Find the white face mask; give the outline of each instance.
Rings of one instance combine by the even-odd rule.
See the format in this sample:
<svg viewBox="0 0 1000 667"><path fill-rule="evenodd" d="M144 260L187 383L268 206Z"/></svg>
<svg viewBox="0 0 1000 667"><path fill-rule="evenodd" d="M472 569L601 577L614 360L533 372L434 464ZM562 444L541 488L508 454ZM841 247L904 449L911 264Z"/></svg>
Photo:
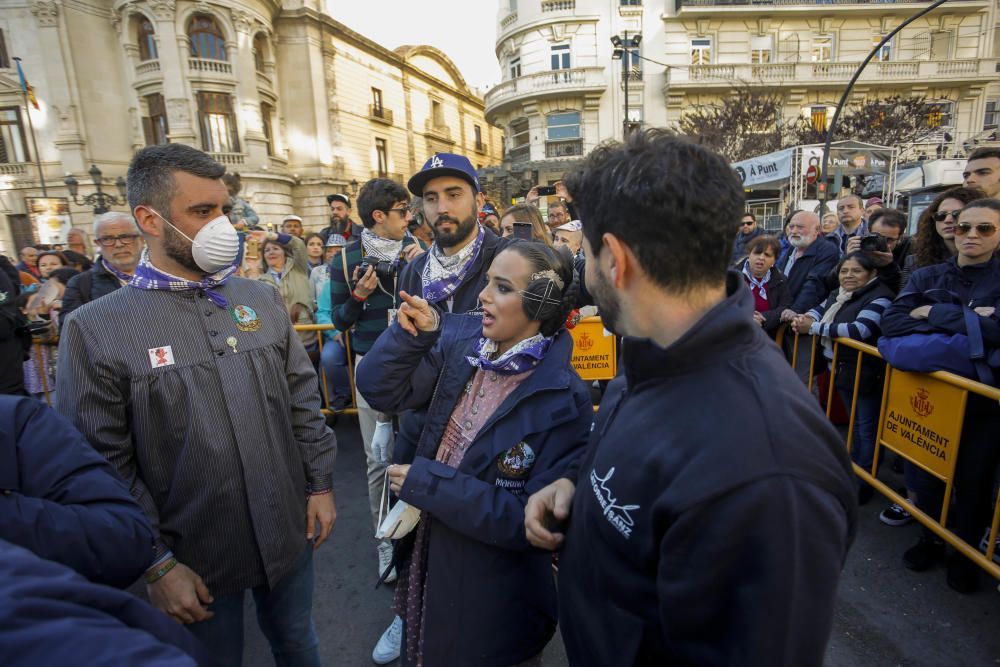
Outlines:
<svg viewBox="0 0 1000 667"><path fill-rule="evenodd" d="M195 262L200 268L210 274L215 273L234 264L239 255L240 247L240 241L239 236L227 216L221 215L210 221L197 232L194 239L188 236L155 210L149 209L157 216L181 235L192 243L192 255Z"/></svg>

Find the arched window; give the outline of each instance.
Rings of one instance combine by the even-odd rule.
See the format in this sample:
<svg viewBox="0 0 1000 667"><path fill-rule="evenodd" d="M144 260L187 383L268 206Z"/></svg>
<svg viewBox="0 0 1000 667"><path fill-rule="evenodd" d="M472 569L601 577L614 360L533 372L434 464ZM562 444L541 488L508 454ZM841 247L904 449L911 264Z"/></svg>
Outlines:
<svg viewBox="0 0 1000 667"><path fill-rule="evenodd" d="M137 35L140 57L141 61L145 61L158 59L158 54L155 36L155 29L151 21L147 18L142 18L138 24Z"/></svg>
<svg viewBox="0 0 1000 667"><path fill-rule="evenodd" d="M215 20L209 16L200 15L192 18L188 26L188 32L191 49L191 56L197 58L226 61L227 57L223 33Z"/></svg>
<svg viewBox="0 0 1000 667"><path fill-rule="evenodd" d="M265 60L267 45L266 36L259 32L254 38L253 43L255 68L257 72L265 73Z"/></svg>

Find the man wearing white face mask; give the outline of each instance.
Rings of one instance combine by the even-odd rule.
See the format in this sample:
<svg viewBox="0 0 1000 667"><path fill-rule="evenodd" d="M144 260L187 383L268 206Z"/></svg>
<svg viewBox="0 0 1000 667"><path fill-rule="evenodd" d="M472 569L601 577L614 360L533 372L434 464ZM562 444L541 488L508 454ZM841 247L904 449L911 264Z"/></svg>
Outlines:
<svg viewBox="0 0 1000 667"><path fill-rule="evenodd" d="M119 471L153 523L156 539L145 578L153 605L189 627L221 664L240 665L244 591L252 588L260 622L279 664L318 664L318 642L311 618L312 552L328 536L336 516L331 485L336 441L321 415L316 376L277 291L268 285L234 276L241 254L240 239L221 209L230 199L221 179L224 168L202 152L177 143L146 148L135 155L128 173L128 201L147 246L128 286L82 306L68 319L61 333L58 408Z"/></svg>

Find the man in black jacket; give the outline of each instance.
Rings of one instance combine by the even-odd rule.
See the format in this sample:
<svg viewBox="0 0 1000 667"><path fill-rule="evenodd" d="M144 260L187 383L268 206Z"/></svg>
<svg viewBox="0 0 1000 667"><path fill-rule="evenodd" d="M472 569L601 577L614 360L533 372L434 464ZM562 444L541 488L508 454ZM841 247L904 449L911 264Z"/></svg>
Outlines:
<svg viewBox="0 0 1000 667"><path fill-rule="evenodd" d="M0 255L0 394L25 395L23 364L26 351L30 343L30 336L24 327L26 320L17 306L17 298L20 291L20 281L18 271L7 257Z"/></svg>
<svg viewBox="0 0 1000 667"><path fill-rule="evenodd" d="M132 275L139 260L145 244L130 213L109 212L100 215L94 219L94 244L101 251L91 270L75 275L67 284L59 317L61 326L66 317L82 305L114 291L126 283Z"/></svg>
<svg viewBox="0 0 1000 667"><path fill-rule="evenodd" d="M837 582L856 527L856 492L847 453L839 436L752 317L753 299L738 275L726 270L743 202L741 184L723 159L699 146L656 131L632 134L627 145L598 147L566 182L584 222L587 279L607 328L624 335L623 373L608 386L585 454L568 476L532 495L526 507L526 533L533 545L550 549L564 543L559 570L560 626L571 664L819 665L830 633Z"/></svg>

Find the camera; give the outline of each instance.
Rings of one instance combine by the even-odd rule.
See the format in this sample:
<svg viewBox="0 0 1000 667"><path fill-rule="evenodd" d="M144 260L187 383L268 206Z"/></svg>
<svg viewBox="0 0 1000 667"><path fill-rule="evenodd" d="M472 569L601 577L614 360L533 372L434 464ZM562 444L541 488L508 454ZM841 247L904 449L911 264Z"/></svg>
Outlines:
<svg viewBox="0 0 1000 667"><path fill-rule="evenodd" d="M880 252L888 252L889 250L886 238L878 234L869 234L861 239L860 246L860 250L864 252L871 252L875 251Z"/></svg>
<svg viewBox="0 0 1000 667"><path fill-rule="evenodd" d="M359 267L359 276L363 276L368 272L369 268L373 268L376 275L380 281L385 280L390 282L395 280L401 267L399 260L390 261L382 260L372 257L363 258Z"/></svg>

